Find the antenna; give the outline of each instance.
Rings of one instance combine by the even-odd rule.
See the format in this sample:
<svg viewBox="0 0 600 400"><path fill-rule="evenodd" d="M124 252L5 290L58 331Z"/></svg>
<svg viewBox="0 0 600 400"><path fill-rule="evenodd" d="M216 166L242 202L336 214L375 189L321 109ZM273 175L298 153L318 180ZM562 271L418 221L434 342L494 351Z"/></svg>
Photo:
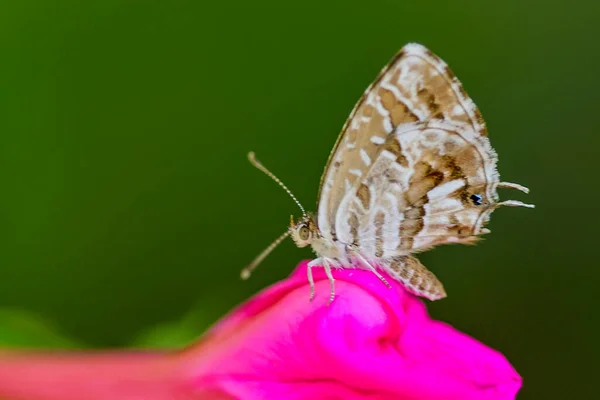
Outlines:
<svg viewBox="0 0 600 400"><path fill-rule="evenodd" d="M247 266L242 270L240 275L243 280L245 280L249 278L253 270L274 250L284 239L290 235L290 231L288 230L273 242L262 252Z"/></svg>
<svg viewBox="0 0 600 400"><path fill-rule="evenodd" d="M257 168L263 172L276 182L280 186L282 187L300 208L304 217L308 216L307 215L305 209L293 194L282 181L278 178L258 161L255 157L255 152L249 152L248 157L249 161Z"/></svg>

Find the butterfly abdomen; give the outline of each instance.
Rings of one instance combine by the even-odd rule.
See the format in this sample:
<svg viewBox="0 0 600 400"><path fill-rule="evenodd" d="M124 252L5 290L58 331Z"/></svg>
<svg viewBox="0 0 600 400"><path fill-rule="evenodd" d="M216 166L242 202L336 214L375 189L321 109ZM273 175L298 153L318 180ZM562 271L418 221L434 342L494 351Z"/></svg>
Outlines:
<svg viewBox="0 0 600 400"><path fill-rule="evenodd" d="M446 293L442 284L435 275L419 262L415 257L407 256L402 256L385 260L381 263L381 267L397 280L403 283L406 288L413 294L424 297L431 300L437 300L446 297Z"/></svg>

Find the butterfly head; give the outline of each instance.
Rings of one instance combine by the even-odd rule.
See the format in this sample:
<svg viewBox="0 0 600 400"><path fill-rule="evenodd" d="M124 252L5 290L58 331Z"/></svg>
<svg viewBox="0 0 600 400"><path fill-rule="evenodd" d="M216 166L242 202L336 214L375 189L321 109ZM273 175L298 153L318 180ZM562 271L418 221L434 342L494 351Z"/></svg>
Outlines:
<svg viewBox="0 0 600 400"><path fill-rule="evenodd" d="M307 215L302 217L299 221L295 222L293 216L291 216L290 221L289 233L296 245L301 248L307 246L311 244L314 238L318 237L318 230L312 215Z"/></svg>
<svg viewBox="0 0 600 400"><path fill-rule="evenodd" d="M314 217L306 213L305 209L285 184L263 165L257 160L254 153L250 152L248 155L249 161L257 168L266 174L280 186L293 200L298 206L302 213L302 218L296 223L291 217L290 227L264 250L247 266L242 271L241 275L242 279L247 279L255 268L287 237L291 236L298 247L305 247L311 244L319 235L319 231L316 225Z"/></svg>

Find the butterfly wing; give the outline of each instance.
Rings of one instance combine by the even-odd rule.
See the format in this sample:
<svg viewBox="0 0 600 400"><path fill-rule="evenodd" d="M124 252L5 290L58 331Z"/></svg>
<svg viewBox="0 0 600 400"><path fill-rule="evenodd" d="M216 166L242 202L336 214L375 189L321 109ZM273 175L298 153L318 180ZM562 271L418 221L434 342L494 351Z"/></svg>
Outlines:
<svg viewBox="0 0 600 400"><path fill-rule="evenodd" d="M448 243L472 243L480 233L485 233L483 226L496 203L495 185L498 181L494 164L489 162L493 154L488 146L482 144L473 130L436 120L425 123L405 125L389 136L372 165L365 172L364 177L354 192L349 192L340 203L335 225L341 240L359 246L365 257L373 259L392 257L422 251L439 244Z"/></svg>
<svg viewBox="0 0 600 400"><path fill-rule="evenodd" d="M350 240L355 236L340 219L350 217L355 223L357 216L348 213L341 203L365 190L362 185L370 168L384 149L398 155L400 164L403 160L402 149L398 149L395 143L388 141L388 137L403 125L423 123L434 120L448 122L458 127L471 130L486 150L487 162L490 171L495 171L496 158L487 141L487 132L480 113L459 82L445 63L421 45L409 44L402 49L369 87L356 105L344 126L327 164L321 181L317 221L321 233L328 239Z"/></svg>

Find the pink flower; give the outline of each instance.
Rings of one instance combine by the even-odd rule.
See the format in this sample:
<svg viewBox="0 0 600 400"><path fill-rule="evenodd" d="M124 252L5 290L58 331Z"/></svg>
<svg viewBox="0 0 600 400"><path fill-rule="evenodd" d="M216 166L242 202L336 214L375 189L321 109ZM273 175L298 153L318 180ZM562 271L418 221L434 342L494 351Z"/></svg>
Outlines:
<svg viewBox="0 0 600 400"><path fill-rule="evenodd" d="M390 278L392 289L386 288L371 272L359 270L336 270L336 300L328 306L329 284L321 269L315 269L316 299L308 303L309 292L306 277L306 263L302 263L289 278L265 290L232 312L211 329L196 345L177 353L114 353L57 355L23 354L0 354L0 398L27 400L100 400L277 399L325 399L476 400L514 399L522 380L503 355L443 323L429 319L422 301L409 294Z"/></svg>

